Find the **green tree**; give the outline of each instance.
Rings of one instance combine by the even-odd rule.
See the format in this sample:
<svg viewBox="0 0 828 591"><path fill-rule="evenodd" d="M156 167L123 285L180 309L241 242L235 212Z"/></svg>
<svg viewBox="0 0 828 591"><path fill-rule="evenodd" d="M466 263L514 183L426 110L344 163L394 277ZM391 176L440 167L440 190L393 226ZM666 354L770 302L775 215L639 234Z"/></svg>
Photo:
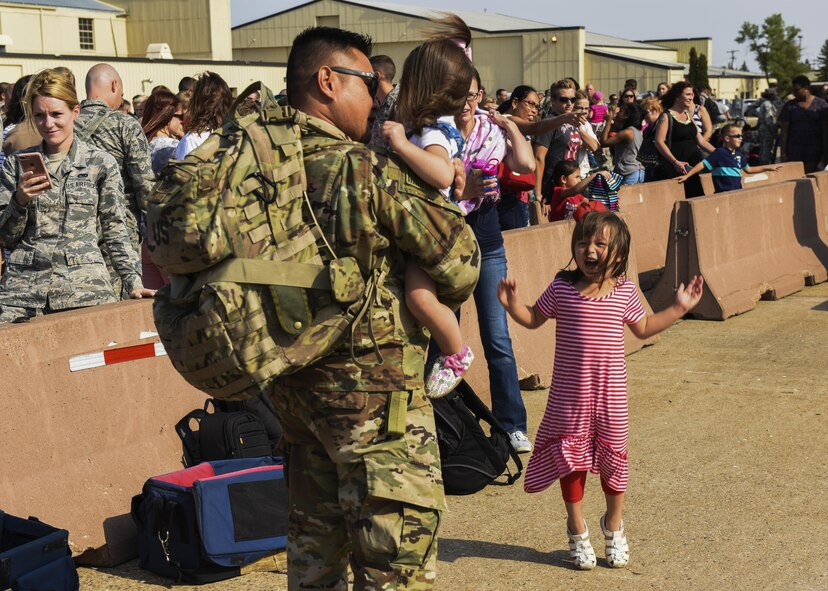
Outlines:
<svg viewBox="0 0 828 591"><path fill-rule="evenodd" d="M697 88L705 88L709 86L708 67L708 62L707 57L703 52L698 57L697 74L696 80L693 85Z"/></svg>
<svg viewBox="0 0 828 591"><path fill-rule="evenodd" d="M823 44L819 54L816 59L815 66L818 69L820 81L828 81L828 39Z"/></svg>
<svg viewBox="0 0 828 591"><path fill-rule="evenodd" d="M792 78L805 72L805 68L801 61L801 49L796 39L801 30L794 26L786 26L780 12L767 17L761 26L753 23L744 22L735 40L738 43L747 43L750 49L755 55L757 63L769 82L771 77L776 78L780 92L783 95L789 91Z"/></svg>
<svg viewBox="0 0 828 591"><path fill-rule="evenodd" d="M695 87L696 85L696 79L698 75L698 55L695 47L691 47L689 54L689 68L687 78L688 82Z"/></svg>
<svg viewBox="0 0 828 591"><path fill-rule="evenodd" d="M746 61L743 61L743 63L740 68L741 71L744 72L749 72L749 69L747 64Z"/></svg>

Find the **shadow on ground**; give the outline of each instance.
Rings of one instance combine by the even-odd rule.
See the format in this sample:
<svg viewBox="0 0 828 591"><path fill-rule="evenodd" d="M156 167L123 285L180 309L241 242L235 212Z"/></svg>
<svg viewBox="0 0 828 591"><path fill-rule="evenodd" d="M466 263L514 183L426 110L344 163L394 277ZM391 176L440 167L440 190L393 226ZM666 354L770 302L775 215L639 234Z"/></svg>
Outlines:
<svg viewBox="0 0 828 591"><path fill-rule="evenodd" d="M454 562L462 558L480 558L500 560L506 560L555 566L570 569L572 565L568 552L564 550L558 550L551 552L541 552L531 547L484 541L449 538L440 538L439 543L438 560L444 562Z"/></svg>

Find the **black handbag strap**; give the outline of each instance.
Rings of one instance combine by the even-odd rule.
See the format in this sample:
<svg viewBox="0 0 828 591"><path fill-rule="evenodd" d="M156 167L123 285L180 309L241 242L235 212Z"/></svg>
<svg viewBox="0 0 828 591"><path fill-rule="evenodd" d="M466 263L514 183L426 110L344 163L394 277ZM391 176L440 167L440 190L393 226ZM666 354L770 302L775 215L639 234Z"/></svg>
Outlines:
<svg viewBox="0 0 828 591"><path fill-rule="evenodd" d="M201 457L199 445L199 431L193 431L190 425L193 419L200 424L202 419L208 414L206 410L207 404L205 402L205 409L195 409L182 418L175 426L175 430L182 442L184 455L184 462L186 467L191 467L201 462Z"/></svg>
<svg viewBox="0 0 828 591"><path fill-rule="evenodd" d="M465 380L462 380L455 389L461 396L463 401L476 417L481 418L489 424L492 430L499 433L508 439L510 435L502 426L489 408L484 404ZM508 484L512 484L521 476L523 469L523 464L518 454L509 441L508 450L509 455L517 467L517 471L514 473L507 468L508 473L507 480Z"/></svg>

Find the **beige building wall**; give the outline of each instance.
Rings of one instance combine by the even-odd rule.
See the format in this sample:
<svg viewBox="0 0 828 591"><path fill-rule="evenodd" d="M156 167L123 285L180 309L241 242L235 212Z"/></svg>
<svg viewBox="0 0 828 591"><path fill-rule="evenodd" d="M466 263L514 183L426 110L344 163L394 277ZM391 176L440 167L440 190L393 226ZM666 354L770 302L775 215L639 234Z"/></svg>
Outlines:
<svg viewBox="0 0 828 591"><path fill-rule="evenodd" d="M726 77L711 77L709 79L711 87L714 92L716 97L730 100L738 98L758 98L769 86L767 79L763 77Z"/></svg>
<svg viewBox="0 0 828 591"><path fill-rule="evenodd" d="M584 81L592 84L606 95L619 92L623 87L626 80L632 78L637 79L639 92L654 90L661 81L670 84L683 79L683 70L628 61L622 58L613 58L608 56L591 53L586 51L586 64Z"/></svg>
<svg viewBox="0 0 828 591"><path fill-rule="evenodd" d="M164 60L116 60L97 57L88 59L61 58L58 65L54 57L48 56L41 58L20 57L0 54L0 81L7 81L13 83L22 75L33 74L43 69L61 65L69 67L75 75L78 88L79 98L84 99L84 80L89 69L94 65L103 61L112 64L122 77L124 84L124 97L131 101L136 94L149 94L156 85L165 85L176 93L179 80L185 76L194 76L209 69L219 74L235 92L242 90L253 82L261 80L276 93L284 88L286 71L285 66L269 65L252 65L226 62L218 63L209 61L199 62L183 62Z"/></svg>
<svg viewBox="0 0 828 591"><path fill-rule="evenodd" d="M687 39L677 39L649 40L643 42L672 48L677 51L677 59L673 60L683 63L689 63L689 55L691 47L695 47L698 54L704 53L708 60L708 64L712 66L713 46L712 38L689 38Z"/></svg>
<svg viewBox="0 0 828 591"><path fill-rule="evenodd" d="M168 43L174 59L232 60L230 0L193 0L179 1L159 0L109 0L109 3L127 11L126 26L129 57L146 57L147 46L152 43Z"/></svg>
<svg viewBox="0 0 828 591"><path fill-rule="evenodd" d="M423 30L429 27L427 20L330 0L324 0L235 28L232 33L234 59L286 62L293 39L301 31L312 26L335 26L368 34L375 42L373 53L390 55L397 65L399 78L405 58L411 50L424 40ZM583 28L491 34L473 30L473 44L474 61L480 72L484 87L490 90L500 87L511 89L520 84L528 84L540 89L546 88L557 79L569 75L583 80L584 67L583 52L585 35Z"/></svg>
<svg viewBox="0 0 828 591"><path fill-rule="evenodd" d="M62 55L92 55L125 56L127 49L127 40L125 24L123 18L115 13L43 6L3 5L0 9L0 34L7 35L12 38L13 44L7 47L7 51L18 53L36 53ZM93 23L94 50L80 49L79 18L91 19Z"/></svg>

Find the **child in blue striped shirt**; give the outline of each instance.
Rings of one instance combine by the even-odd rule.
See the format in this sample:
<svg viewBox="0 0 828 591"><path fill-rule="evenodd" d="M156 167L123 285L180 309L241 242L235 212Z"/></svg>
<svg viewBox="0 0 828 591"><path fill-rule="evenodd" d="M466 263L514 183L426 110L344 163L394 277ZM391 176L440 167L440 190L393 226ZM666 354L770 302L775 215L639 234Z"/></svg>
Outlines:
<svg viewBox="0 0 828 591"><path fill-rule="evenodd" d="M713 182L716 193L742 189L742 172L755 173L780 170L780 165L773 164L756 167L750 167L745 157L740 151L743 139L741 128L733 124L728 124L723 127L720 133L720 137L723 145L715 150L706 158L692 168L684 175L677 177L678 183L683 183L691 176L700 172L705 168L711 172Z"/></svg>

